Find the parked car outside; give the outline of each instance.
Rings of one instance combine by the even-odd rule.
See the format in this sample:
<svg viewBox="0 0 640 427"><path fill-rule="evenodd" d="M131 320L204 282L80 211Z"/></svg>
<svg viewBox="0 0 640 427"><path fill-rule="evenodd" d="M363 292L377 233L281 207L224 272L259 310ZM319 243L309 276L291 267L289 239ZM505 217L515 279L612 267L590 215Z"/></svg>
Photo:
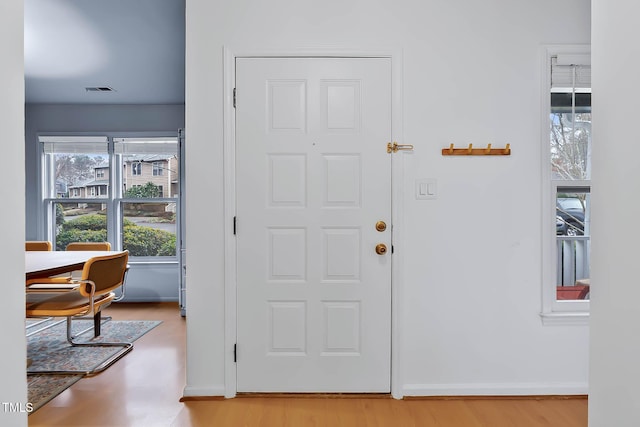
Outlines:
<svg viewBox="0 0 640 427"><path fill-rule="evenodd" d="M557 198L556 203L556 234L559 235L576 236L584 234L585 222L585 213L582 200L578 198Z"/></svg>

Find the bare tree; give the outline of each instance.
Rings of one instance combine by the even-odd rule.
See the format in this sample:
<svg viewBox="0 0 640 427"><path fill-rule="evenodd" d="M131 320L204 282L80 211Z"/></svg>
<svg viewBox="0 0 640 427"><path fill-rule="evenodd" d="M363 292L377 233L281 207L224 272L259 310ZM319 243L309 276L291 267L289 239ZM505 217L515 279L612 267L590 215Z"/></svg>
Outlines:
<svg viewBox="0 0 640 427"><path fill-rule="evenodd" d="M555 178L553 179L582 180L589 179L590 165L591 113L552 113L551 118L551 127L550 132L552 172Z"/></svg>
<svg viewBox="0 0 640 427"><path fill-rule="evenodd" d="M84 154L75 155L69 154L57 154L55 157L55 177L56 181L62 181L69 185L74 185L87 180L93 177L95 167L106 162L103 158L99 156L95 157Z"/></svg>

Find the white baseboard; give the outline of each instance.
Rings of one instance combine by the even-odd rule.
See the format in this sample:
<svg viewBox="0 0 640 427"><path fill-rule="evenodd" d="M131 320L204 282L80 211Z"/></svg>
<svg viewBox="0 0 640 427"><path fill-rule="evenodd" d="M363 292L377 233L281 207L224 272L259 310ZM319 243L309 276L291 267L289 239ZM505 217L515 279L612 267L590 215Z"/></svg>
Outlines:
<svg viewBox="0 0 640 427"><path fill-rule="evenodd" d="M471 384L405 384L403 388L404 396L506 396L541 395L584 395L588 394L588 383L583 383L499 383L495 384L491 383Z"/></svg>
<svg viewBox="0 0 640 427"><path fill-rule="evenodd" d="M539 395L543 396L560 395L588 395L588 383L532 383L510 384L503 383L497 384L486 383L484 384L406 384L403 388L403 396L415 396L518 396ZM225 396L225 385L213 385L208 387L184 387L183 392L183 397L202 397Z"/></svg>
<svg viewBox="0 0 640 427"><path fill-rule="evenodd" d="M186 386L183 390L183 397L212 397L225 396L225 389L224 385L213 385L206 387L192 387Z"/></svg>

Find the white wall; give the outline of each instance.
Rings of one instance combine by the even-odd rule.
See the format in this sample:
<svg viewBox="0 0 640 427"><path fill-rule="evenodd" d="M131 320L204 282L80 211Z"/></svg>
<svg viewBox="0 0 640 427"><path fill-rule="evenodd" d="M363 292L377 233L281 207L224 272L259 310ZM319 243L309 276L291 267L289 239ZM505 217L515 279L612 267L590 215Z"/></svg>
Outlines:
<svg viewBox="0 0 640 427"><path fill-rule="evenodd" d="M640 341L639 334L640 304L640 287L637 280L638 250L636 242L640 239L640 229L635 226L640 210L640 184L638 162L640 155L637 128L639 87L631 83L636 80L640 66L640 46L637 41L637 18L640 13L640 6L636 1L628 0L619 1L593 0L592 84L594 95L593 120L592 239L592 280L594 284L592 293L591 316L589 427L634 427L640 425Z"/></svg>
<svg viewBox="0 0 640 427"><path fill-rule="evenodd" d="M22 405L22 410L26 409L27 397L27 389L25 373L26 349L26 340L24 330L24 291L21 284L24 279L24 181L24 148L22 142L24 137L23 18L23 0L7 0L0 3L0 55L2 62L0 69L0 82L2 82L2 95L0 99L0 127L3 131L2 153L5 160L0 171L0 181L3 185L2 194L4 213L0 222L0 232L3 250L0 264L3 280L3 293L0 304L0 320L3 343L12 351L4 351L0 370L0 426L27 426L27 413L10 411L5 404Z"/></svg>
<svg viewBox="0 0 640 427"><path fill-rule="evenodd" d="M384 50L403 53L403 134L402 143L415 145L415 152L404 157L404 261L400 310L402 386L403 394L523 394L586 393L588 372L588 326L542 326L539 314L541 310L541 120L540 53L542 44L590 43L590 4L588 0L544 1L344 0L329 0L322 2L237 0L223 3L188 0L187 5L187 217L189 249L187 270L188 330L188 362L186 395L222 394L225 385L224 359L231 351L224 346L223 147L223 46L233 50L304 51ZM510 142L513 154L508 157L441 157L440 150L451 143L484 145L490 142L496 147ZM439 199L419 202L412 198L414 181L421 178L437 178ZM194 224L213 224L206 230Z"/></svg>

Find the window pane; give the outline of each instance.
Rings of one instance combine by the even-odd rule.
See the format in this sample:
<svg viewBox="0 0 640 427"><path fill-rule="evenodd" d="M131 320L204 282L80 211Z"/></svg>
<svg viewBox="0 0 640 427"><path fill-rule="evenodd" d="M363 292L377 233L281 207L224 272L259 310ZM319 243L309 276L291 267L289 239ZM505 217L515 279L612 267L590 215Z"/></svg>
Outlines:
<svg viewBox="0 0 640 427"><path fill-rule="evenodd" d="M66 201L62 202L52 202L51 203L54 214L55 222L55 250L61 251L65 249L68 243L73 242L98 242L107 241L107 205L102 203L89 203L85 201L71 202Z"/></svg>
<svg viewBox="0 0 640 427"><path fill-rule="evenodd" d="M556 296L558 300L582 300L589 299L590 284L589 279L590 237L590 196L589 187L578 191L566 192L560 187L556 196L557 272L557 292Z"/></svg>
<svg viewBox="0 0 640 427"><path fill-rule="evenodd" d="M47 183L48 193L50 198L71 197L81 198L86 197L106 197L109 180L109 172L108 155L103 153L96 146L96 151L90 151L86 150L82 153L74 152L65 153L59 152L47 154L49 165L47 177L51 177Z"/></svg>
<svg viewBox="0 0 640 427"><path fill-rule="evenodd" d="M123 217L122 238L122 248L129 250L131 256L162 256L177 257L176 247L177 233L176 221L179 192L179 175L178 142L176 138L115 138L114 150L122 167L122 176L121 197L126 200L120 203ZM166 200L156 200L161 198Z"/></svg>
<svg viewBox="0 0 640 427"><path fill-rule="evenodd" d="M124 216L123 231L123 249L129 250L131 256L176 256L176 202L150 202L142 201L138 203L122 202Z"/></svg>
<svg viewBox="0 0 640 427"><path fill-rule="evenodd" d="M565 53L559 53L551 57L550 118L550 155L552 175L551 180L589 180L591 172L590 158L591 150L591 78L590 55L586 53L577 54Z"/></svg>
<svg viewBox="0 0 640 427"><path fill-rule="evenodd" d="M123 181L122 190L124 198L171 198L178 197L179 191L179 175L178 146L177 139L152 139L124 138L115 140L115 151L121 158L123 174Z"/></svg>
<svg viewBox="0 0 640 427"><path fill-rule="evenodd" d="M590 179L591 123L591 112L573 112L552 111L550 118L551 128L550 137L550 143L552 170L552 179L559 180L563 179L570 180L585 180Z"/></svg>

